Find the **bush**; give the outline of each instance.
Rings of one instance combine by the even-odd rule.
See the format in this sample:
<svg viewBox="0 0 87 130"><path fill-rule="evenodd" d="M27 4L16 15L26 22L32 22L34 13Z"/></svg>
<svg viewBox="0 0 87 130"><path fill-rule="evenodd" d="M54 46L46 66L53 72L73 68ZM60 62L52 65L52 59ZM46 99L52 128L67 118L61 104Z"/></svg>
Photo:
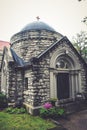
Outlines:
<svg viewBox="0 0 87 130"><path fill-rule="evenodd" d="M44 108L41 108L40 111L40 116L44 118L57 118L63 116L65 114L65 110L63 108L59 108L53 107L48 109Z"/></svg>
<svg viewBox="0 0 87 130"><path fill-rule="evenodd" d="M21 114L26 113L26 109L22 107L23 108L17 108L10 107L6 108L5 112L12 114Z"/></svg>
<svg viewBox="0 0 87 130"><path fill-rule="evenodd" d="M40 116L43 117L48 117L49 113L47 109L45 108L41 108L40 111Z"/></svg>
<svg viewBox="0 0 87 130"><path fill-rule="evenodd" d="M56 109L57 115L61 116L65 114L65 110L63 108L59 108L57 110Z"/></svg>
<svg viewBox="0 0 87 130"><path fill-rule="evenodd" d="M52 108L50 108L48 112L49 113L49 117L56 117L57 112L56 114L56 108L54 107Z"/></svg>
<svg viewBox="0 0 87 130"><path fill-rule="evenodd" d="M7 100L6 95L5 95L1 93L0 94L0 109L3 109L7 107L8 105L8 104Z"/></svg>

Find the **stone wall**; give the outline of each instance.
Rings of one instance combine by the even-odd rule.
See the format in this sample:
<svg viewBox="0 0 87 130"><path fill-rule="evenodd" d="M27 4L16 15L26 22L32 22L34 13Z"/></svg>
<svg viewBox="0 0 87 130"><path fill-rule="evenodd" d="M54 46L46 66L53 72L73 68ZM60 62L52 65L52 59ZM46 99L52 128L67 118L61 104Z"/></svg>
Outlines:
<svg viewBox="0 0 87 130"><path fill-rule="evenodd" d="M34 64L32 68L28 70L25 71L25 77L29 78L28 79L28 90L25 90L24 93L24 102L33 106L41 106L41 104L42 104L49 99L50 95L50 92L49 87L50 83L49 79L50 81L49 68L49 61L48 59L43 61L38 62L34 62Z"/></svg>
<svg viewBox="0 0 87 130"><path fill-rule="evenodd" d="M13 65L9 65L8 72L8 81L7 79L8 85L8 93L9 103L15 103L16 99L16 93L17 95L16 88L17 90L16 86L17 88L16 83L16 75L14 67L14 63Z"/></svg>
<svg viewBox="0 0 87 130"><path fill-rule="evenodd" d="M18 55L18 56L22 58L26 61L28 61L31 57L35 57L46 49L52 44L58 40L60 40L61 37L63 37L59 34L55 32L56 33L52 32L51 32L43 30L41 31L34 31L19 33L15 35L11 38L11 44L12 44L11 46L15 51Z"/></svg>
<svg viewBox="0 0 87 130"><path fill-rule="evenodd" d="M14 63L9 63L9 65L7 75L7 84L8 94L9 104L12 104L13 102L13 104L17 102L23 102L23 90L24 92L23 88L24 90L23 86L24 88L24 83L23 76L24 76L22 71L15 68Z"/></svg>
<svg viewBox="0 0 87 130"><path fill-rule="evenodd" d="M38 106L39 105L40 106L41 105L50 98L50 80L49 65L49 60L47 59L42 59L44 60L40 60L37 65L34 65L33 67L34 77L33 81L33 85L35 89L35 95L34 106Z"/></svg>
<svg viewBox="0 0 87 130"><path fill-rule="evenodd" d="M35 99L34 95L35 87L33 85L33 81L35 77L34 78L34 73L32 72L32 68L30 69L25 71L25 76L23 77L28 78L28 89L25 89L24 92L24 102L26 102L28 104L33 106L34 102L34 97Z"/></svg>

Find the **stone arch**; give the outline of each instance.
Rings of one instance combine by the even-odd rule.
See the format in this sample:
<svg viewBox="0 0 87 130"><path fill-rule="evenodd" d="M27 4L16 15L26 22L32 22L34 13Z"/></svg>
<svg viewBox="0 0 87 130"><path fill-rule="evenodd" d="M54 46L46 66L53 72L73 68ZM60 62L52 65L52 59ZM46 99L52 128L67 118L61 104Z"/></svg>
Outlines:
<svg viewBox="0 0 87 130"><path fill-rule="evenodd" d="M58 98L57 93L57 86L58 88L57 83L57 75L60 73L67 73L69 76L69 98L73 98L74 99L77 92L81 92L82 91L81 88L81 82L80 78L81 80L80 67L79 60L77 56L76 57L75 53L70 50L66 49L67 48L62 48L62 49L55 51L55 52L52 56L50 62L50 97L53 98ZM58 68L57 69L56 64L59 59L62 59L68 63L69 63L70 67L68 68L69 67L65 68Z"/></svg>
<svg viewBox="0 0 87 130"><path fill-rule="evenodd" d="M72 67L75 69L81 68L80 67L78 63L78 61L76 57L76 56L72 51L64 49L59 49L61 50L57 50L52 56L50 62L50 66L51 68L55 68L55 63L56 59L60 56L65 55L69 60L70 61L72 62Z"/></svg>

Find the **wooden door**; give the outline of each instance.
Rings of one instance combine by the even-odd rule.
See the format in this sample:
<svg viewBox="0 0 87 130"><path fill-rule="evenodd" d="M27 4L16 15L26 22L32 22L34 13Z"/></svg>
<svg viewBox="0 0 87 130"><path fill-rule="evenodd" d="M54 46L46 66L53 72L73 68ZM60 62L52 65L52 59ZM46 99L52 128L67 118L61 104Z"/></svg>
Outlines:
<svg viewBox="0 0 87 130"><path fill-rule="evenodd" d="M69 73L58 73L57 78L57 96L59 100L61 99L65 99L69 98Z"/></svg>

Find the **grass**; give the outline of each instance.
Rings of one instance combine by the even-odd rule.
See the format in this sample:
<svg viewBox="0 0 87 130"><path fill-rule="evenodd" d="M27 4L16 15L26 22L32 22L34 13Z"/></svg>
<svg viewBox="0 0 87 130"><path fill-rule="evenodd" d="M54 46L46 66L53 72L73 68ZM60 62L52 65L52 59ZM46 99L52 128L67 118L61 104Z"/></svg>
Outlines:
<svg viewBox="0 0 87 130"><path fill-rule="evenodd" d="M25 113L26 114L10 114L3 111L1 112L0 113L0 130L47 130L47 129L55 127L55 125L51 122L49 120L45 120L41 118L38 116L35 117Z"/></svg>

